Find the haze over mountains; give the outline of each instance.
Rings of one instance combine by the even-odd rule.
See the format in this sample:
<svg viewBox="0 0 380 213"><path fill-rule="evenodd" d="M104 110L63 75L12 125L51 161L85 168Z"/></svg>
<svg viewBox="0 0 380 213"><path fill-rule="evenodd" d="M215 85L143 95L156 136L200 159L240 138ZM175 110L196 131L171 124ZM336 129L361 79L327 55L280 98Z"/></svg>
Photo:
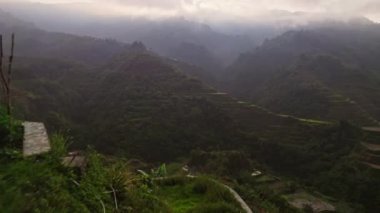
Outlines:
<svg viewBox="0 0 380 213"><path fill-rule="evenodd" d="M69 9L61 6L32 3L3 3L4 8L25 19L30 20L37 24L40 28L51 31L67 32L82 35L88 35L103 38L110 38L129 43L137 40L141 41L156 52L165 56L183 59L184 55L189 62L194 62L193 58L203 56L209 59L217 58L218 62L223 62L219 65L225 66L237 58L240 53L248 51L261 42L267 37L275 35L279 30L273 28L265 25L256 25L244 30L247 31L245 34L235 33L236 29L231 29L227 30L229 26L221 27L229 33L224 33L220 30L213 29L208 24L195 21L187 20L182 17L175 17L159 18L155 20L142 17L125 17L121 16L113 17L101 17L86 13ZM193 50L191 54L180 52L182 45L191 45ZM204 65L202 62L196 65ZM240 31L244 28L240 26ZM48 13L41 11L49 11ZM221 67L213 67L217 69Z"/></svg>
<svg viewBox="0 0 380 213"><path fill-rule="evenodd" d="M274 23L224 22L203 22L192 19L173 17L154 20L150 18L101 18L86 14L80 19L77 12L69 13L65 6L34 4L7 4L0 13L0 32L5 38L5 49L8 50L10 33L16 33L16 52L13 85L15 115L18 119L43 121L51 132L62 132L74 138L70 149L83 149L90 145L110 159L135 158L153 165L163 162L178 164L187 164L201 175L212 175L234 183L254 210L266 212L306 212L312 208L291 206L290 195L308 193L332 205L337 212L378 212L380 195L378 150L379 136L377 132L366 132L361 129L366 126L380 126L380 26L366 18L360 17L311 19L304 23L294 22L293 16L306 17L308 13L275 12L291 18ZM267 174L254 179L252 171L258 168Z"/></svg>
<svg viewBox="0 0 380 213"><path fill-rule="evenodd" d="M103 5L102 11L98 8L101 3L86 3L73 1L68 3L58 4L35 3L20 1L12 2L6 1L1 3L1 7L23 19L31 21L40 28L45 30L71 33L75 34L115 39L124 42L130 43L137 40L141 41L149 48L166 57L177 58L207 69L219 70L232 63L242 53L249 52L262 43L265 39L272 38L294 28L302 28L312 23L328 22L334 20L346 21L359 16L354 14L337 15L332 13L312 12L294 12L278 9L269 9L261 16L247 20L235 18L230 18L233 16L226 15L226 20L215 19L216 15L200 19L194 14L179 13L169 16L155 14L155 7L164 10L159 4L151 3L147 9L141 9L142 14L119 14L117 9L109 8L112 15L106 11L108 3ZM184 45L193 51L182 52ZM209 61L207 65L198 58ZM191 5L197 3L182 3L177 4ZM104 11L103 15L96 12ZM207 10L201 7L200 11ZM166 5L172 5L169 1ZM142 1L140 6L145 5ZM129 5L130 1L124 4ZM113 1L108 4L112 5Z"/></svg>

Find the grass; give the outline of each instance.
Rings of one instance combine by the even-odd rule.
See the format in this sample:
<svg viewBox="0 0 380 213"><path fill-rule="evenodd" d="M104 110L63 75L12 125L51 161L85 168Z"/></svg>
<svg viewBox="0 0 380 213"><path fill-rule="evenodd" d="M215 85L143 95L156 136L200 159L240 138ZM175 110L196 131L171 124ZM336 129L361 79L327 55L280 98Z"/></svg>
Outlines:
<svg viewBox="0 0 380 213"><path fill-rule="evenodd" d="M184 213L195 207L199 204L205 201L205 197L201 195L196 193L192 190L191 185L174 185L176 186L159 187L159 189L157 192L157 196L161 198L163 200L172 208L173 212L180 213Z"/></svg>
<svg viewBox="0 0 380 213"><path fill-rule="evenodd" d="M192 179L185 177L175 177L157 181L157 187L154 193L157 197L168 205L171 209L173 213L207 212L209 213L216 212L220 213L225 212L240 212L241 210L239 205L230 192L225 188L216 182L210 179L201 177Z"/></svg>

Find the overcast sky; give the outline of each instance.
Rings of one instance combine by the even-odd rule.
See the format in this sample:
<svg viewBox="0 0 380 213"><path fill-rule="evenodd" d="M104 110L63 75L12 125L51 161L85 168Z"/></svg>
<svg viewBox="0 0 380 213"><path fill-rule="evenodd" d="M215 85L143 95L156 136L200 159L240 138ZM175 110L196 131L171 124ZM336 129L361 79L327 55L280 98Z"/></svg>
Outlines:
<svg viewBox="0 0 380 213"><path fill-rule="evenodd" d="M266 16L273 14L273 10L285 10L291 12L308 12L321 14L342 15L360 15L365 16L375 21L380 21L380 0L18 0L22 1L37 2L54 4L71 3L80 3L76 7L101 15L134 15L149 16L153 17L158 16L190 16L206 18L235 18L250 19ZM0 0L2 2L11 0Z"/></svg>

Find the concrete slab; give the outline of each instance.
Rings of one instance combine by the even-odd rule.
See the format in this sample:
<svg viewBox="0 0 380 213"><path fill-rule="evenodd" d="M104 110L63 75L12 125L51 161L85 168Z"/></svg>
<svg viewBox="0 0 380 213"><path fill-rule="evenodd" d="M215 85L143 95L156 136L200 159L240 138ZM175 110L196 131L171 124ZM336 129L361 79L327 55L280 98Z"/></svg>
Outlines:
<svg viewBox="0 0 380 213"><path fill-rule="evenodd" d="M43 123L31 122L23 122L24 130L23 152L24 157L35 155L42 154L50 151L51 148L46 129Z"/></svg>

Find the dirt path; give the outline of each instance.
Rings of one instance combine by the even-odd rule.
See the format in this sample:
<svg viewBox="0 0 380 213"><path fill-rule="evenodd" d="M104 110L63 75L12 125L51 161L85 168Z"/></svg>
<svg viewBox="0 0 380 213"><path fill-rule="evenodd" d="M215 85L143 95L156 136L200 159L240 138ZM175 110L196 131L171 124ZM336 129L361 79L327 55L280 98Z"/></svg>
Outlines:
<svg viewBox="0 0 380 213"><path fill-rule="evenodd" d="M28 156L40 154L50 151L50 145L46 129L43 123L29 122L25 122L22 124L24 127L24 133L23 150L23 154L24 156Z"/></svg>

